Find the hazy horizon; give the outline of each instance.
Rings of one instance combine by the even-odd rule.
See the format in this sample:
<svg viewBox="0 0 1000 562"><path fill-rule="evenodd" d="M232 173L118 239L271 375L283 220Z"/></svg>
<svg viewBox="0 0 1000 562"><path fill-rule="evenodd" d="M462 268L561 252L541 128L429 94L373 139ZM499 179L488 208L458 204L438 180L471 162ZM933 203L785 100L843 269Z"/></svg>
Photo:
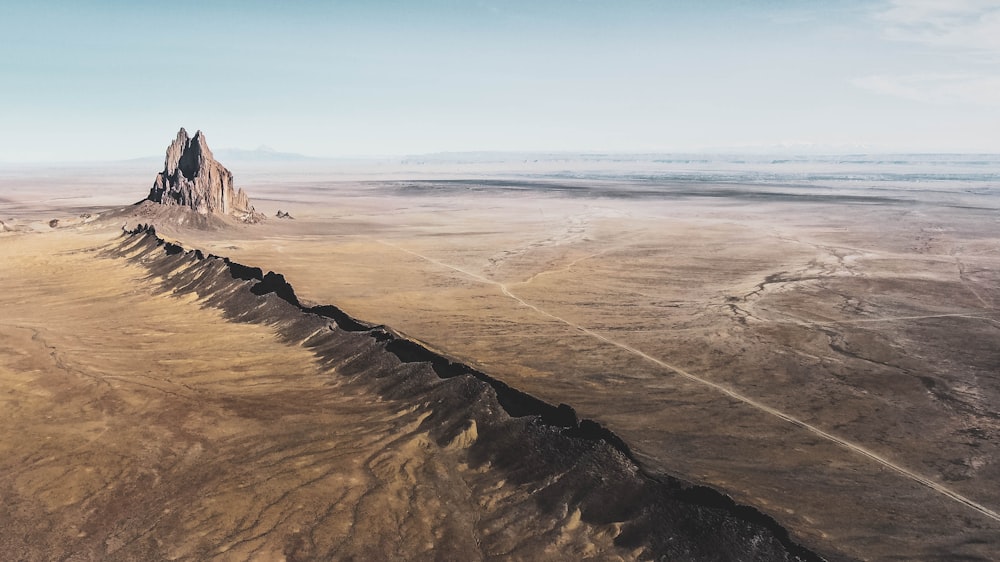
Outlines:
<svg viewBox="0 0 1000 562"><path fill-rule="evenodd" d="M348 154L321 156L292 152L265 146L253 148L243 147L211 147L214 155L224 162L256 163L261 165L298 163L377 162L395 161L404 162L422 159L434 162L460 161L470 163L512 162L524 159L536 159L540 161L592 161L596 160L673 163L687 161L691 162L746 163L837 162L841 159L871 159L873 164L884 158L905 158L911 164L935 162L940 158L960 163L966 158L980 158L1000 162L1000 151L913 151L867 150L863 147L710 147L695 151L607 151L541 150L536 151L514 150L479 150L426 152L422 153ZM124 158L90 158L13 161L0 158L0 165L39 167L52 166L73 166L91 164L116 164L163 163L163 154L149 154Z"/></svg>
<svg viewBox="0 0 1000 562"><path fill-rule="evenodd" d="M398 156L458 152L677 154L732 152L817 153L1000 153L1000 0L968 0L944 3L926 0L770 2L626 1L612 5L588 0L545 2L454 1L341 3L303 2L290 7L255 1L142 5L107 0L33 3L5 7L0 29L0 68L11 86L0 91L0 160L6 163L134 159L159 154L180 127L204 130L213 148L271 146L280 151L318 157Z"/></svg>

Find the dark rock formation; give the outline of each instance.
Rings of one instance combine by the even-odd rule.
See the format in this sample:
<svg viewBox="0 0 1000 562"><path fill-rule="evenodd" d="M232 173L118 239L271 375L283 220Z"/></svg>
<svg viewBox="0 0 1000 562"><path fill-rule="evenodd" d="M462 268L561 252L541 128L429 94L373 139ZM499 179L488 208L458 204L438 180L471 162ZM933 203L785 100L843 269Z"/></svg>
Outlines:
<svg viewBox="0 0 1000 562"><path fill-rule="evenodd" d="M231 216L246 222L256 222L263 219L263 215L255 211L244 191L233 187L233 175L222 164L215 160L203 133L199 130L193 137L189 137L185 129L181 128L173 142L167 147L164 170L158 174L148 196L148 200L165 205L186 207L201 214Z"/></svg>
<svg viewBox="0 0 1000 562"><path fill-rule="evenodd" d="M287 212L283 211L279 209L276 214L277 219L278 218L289 219L295 219Z"/></svg>

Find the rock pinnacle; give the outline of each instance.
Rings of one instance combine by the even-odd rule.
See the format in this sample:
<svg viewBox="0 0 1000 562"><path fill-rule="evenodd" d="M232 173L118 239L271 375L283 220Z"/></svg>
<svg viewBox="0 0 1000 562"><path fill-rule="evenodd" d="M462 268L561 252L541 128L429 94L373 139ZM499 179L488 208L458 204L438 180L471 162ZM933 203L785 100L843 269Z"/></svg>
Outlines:
<svg viewBox="0 0 1000 562"><path fill-rule="evenodd" d="M185 129L181 128L176 137L166 150L164 170L158 174L147 198L151 201L165 205L186 207L204 215L223 215L235 217L246 222L256 222L264 216L256 212L244 191L233 187L233 177L231 172L215 159L201 130L190 137Z"/></svg>

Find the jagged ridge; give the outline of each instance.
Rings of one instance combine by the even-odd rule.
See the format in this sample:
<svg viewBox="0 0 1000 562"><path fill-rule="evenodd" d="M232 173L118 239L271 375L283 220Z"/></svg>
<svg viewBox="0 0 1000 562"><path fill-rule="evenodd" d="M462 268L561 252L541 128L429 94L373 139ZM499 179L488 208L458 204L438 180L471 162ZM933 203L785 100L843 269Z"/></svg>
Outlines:
<svg viewBox="0 0 1000 562"><path fill-rule="evenodd" d="M205 304L220 309L232 320L272 325L286 341L310 348L323 363L338 374L366 381L376 392L389 399L428 403L431 413L422 425L440 446L451 444L474 421L480 437L468 448L469 466L489 465L506 472L508 481L540 483L535 502L544 511L579 507L584 521L595 524L621 522L622 530L614 542L621 547L643 549L643 558L718 560L823 560L820 556L792 541L781 524L754 508L737 504L728 496L705 486L693 486L678 479L644 471L623 440L596 421L578 418L572 407L562 404L555 406L512 387L473 368L451 360L382 325L373 325L353 318L333 305L304 306L283 275L182 247L159 238L153 226L142 225L124 232L124 239L109 252L141 262L165 288L177 293L196 293Z"/></svg>

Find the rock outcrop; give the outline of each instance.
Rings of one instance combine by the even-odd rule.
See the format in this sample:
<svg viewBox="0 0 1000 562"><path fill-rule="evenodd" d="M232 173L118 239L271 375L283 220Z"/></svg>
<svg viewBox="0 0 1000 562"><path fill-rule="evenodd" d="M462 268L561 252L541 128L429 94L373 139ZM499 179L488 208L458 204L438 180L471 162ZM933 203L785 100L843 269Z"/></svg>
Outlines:
<svg viewBox="0 0 1000 562"><path fill-rule="evenodd" d="M181 128L173 142L167 147L164 170L157 175L147 199L164 205L185 207L204 215L218 215L234 217L245 222L257 222L263 219L263 215L255 211L244 191L233 187L233 174L216 160L208 146L204 134L200 131L190 138L185 129Z"/></svg>

